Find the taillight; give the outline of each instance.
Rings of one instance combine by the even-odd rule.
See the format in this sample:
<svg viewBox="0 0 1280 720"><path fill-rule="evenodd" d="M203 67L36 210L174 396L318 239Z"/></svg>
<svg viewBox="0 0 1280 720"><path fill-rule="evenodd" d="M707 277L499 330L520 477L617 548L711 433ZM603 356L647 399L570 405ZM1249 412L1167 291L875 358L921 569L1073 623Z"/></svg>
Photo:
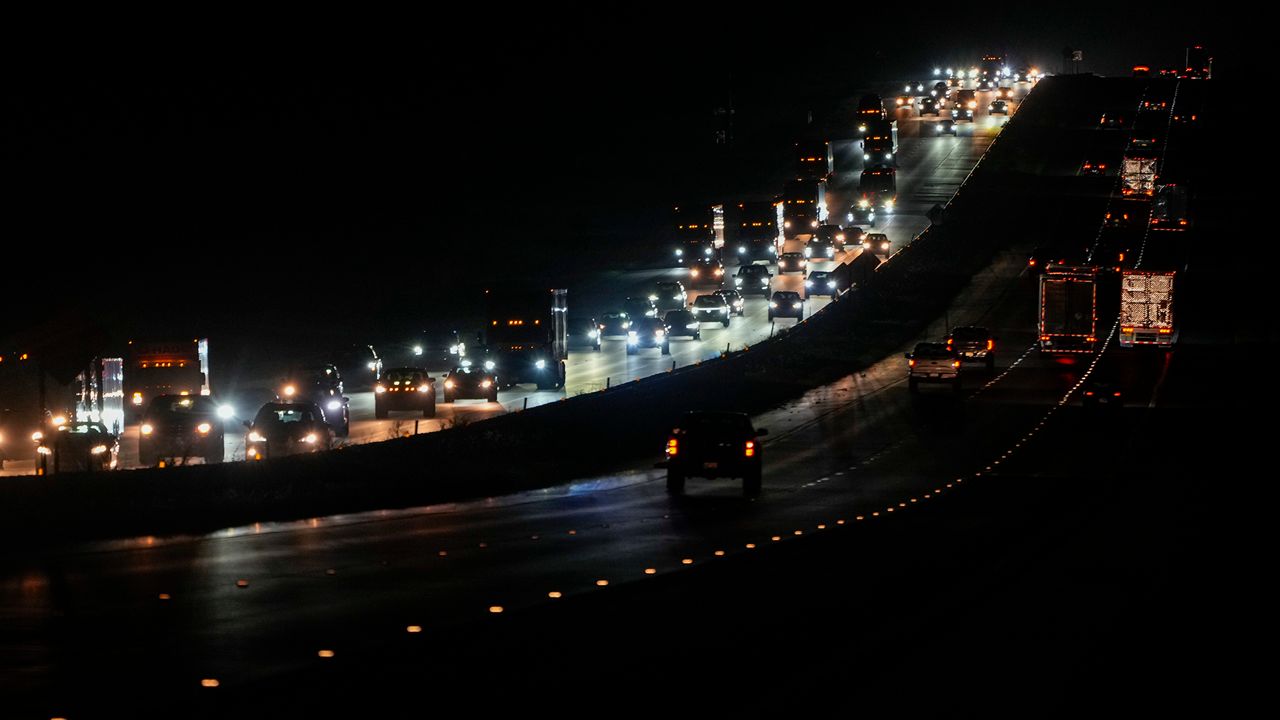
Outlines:
<svg viewBox="0 0 1280 720"><path fill-rule="evenodd" d="M1121 392L1117 391L1113 393L1114 397L1119 397L1121 396Z"/></svg>
<svg viewBox="0 0 1280 720"><path fill-rule="evenodd" d="M754 441L747 441L745 444L745 448L744 453L745 457L754 457L755 453L755 445Z"/></svg>
<svg viewBox="0 0 1280 720"><path fill-rule="evenodd" d="M961 365L961 361L957 360L953 360L952 364L954 368L959 368Z"/></svg>
<svg viewBox="0 0 1280 720"><path fill-rule="evenodd" d="M913 359L909 359L908 361L909 367L914 367L916 363L917 362Z"/></svg>
<svg viewBox="0 0 1280 720"><path fill-rule="evenodd" d="M1085 395L1091 397L1095 394L1094 393L1093 391L1086 391Z"/></svg>
<svg viewBox="0 0 1280 720"><path fill-rule="evenodd" d="M994 343L993 339L988 339L987 344L987 351L992 351L994 347Z"/></svg>
<svg viewBox="0 0 1280 720"><path fill-rule="evenodd" d="M668 440L666 450L666 454L671 457L678 455L678 441L675 437Z"/></svg>

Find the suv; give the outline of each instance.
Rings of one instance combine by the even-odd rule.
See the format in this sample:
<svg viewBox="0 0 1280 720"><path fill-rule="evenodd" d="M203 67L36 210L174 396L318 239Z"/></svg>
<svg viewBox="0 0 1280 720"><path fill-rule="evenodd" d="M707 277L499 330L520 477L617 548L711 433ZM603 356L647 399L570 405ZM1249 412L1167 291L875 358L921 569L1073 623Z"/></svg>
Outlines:
<svg viewBox="0 0 1280 720"><path fill-rule="evenodd" d="M720 283L724 276L724 266L718 258L704 258L698 260L690 266L689 275L690 283Z"/></svg>
<svg viewBox="0 0 1280 720"><path fill-rule="evenodd" d="M489 402L497 402L498 386L498 379L489 362L484 368L478 368L468 364L460 365L446 375L444 382L444 403L452 403L459 399L480 399Z"/></svg>
<svg viewBox="0 0 1280 720"><path fill-rule="evenodd" d="M961 362L955 353L944 343L923 342L917 344L911 353L907 353L908 367L909 391L913 394L918 393L918 383L946 383L951 384L954 392L959 393L961 389L960 367Z"/></svg>
<svg viewBox="0 0 1280 720"><path fill-rule="evenodd" d="M734 279L735 289L745 295L754 293L768 296L772 275L764 265L741 265Z"/></svg>
<svg viewBox="0 0 1280 720"><path fill-rule="evenodd" d="M719 294L709 294L697 297L692 306L692 313L698 322L719 322L726 328L730 326L732 310L728 304L727 299ZM671 319L668 315L668 324Z"/></svg>
<svg viewBox="0 0 1280 720"><path fill-rule="evenodd" d="M215 403L210 397L199 395L162 395L154 398L143 415L139 428L139 462L145 466L158 465L161 461L172 460L182 462L195 457L202 458L206 464L223 462L224 456L224 428Z"/></svg>
<svg viewBox="0 0 1280 720"><path fill-rule="evenodd" d="M677 281L659 281L654 284L648 296L649 300L653 302L660 313L675 309L683 308L687 302L687 294L683 285Z"/></svg>
<svg viewBox="0 0 1280 720"><path fill-rule="evenodd" d="M920 114L922 117L925 115L931 114L936 116L940 114L940 104L939 100L933 97L925 97L920 102Z"/></svg>
<svg viewBox="0 0 1280 720"><path fill-rule="evenodd" d="M685 414L666 442L666 452L667 488L673 494L683 494L686 478L694 476L709 478L730 477L743 479L743 492L746 497L759 496L762 486L762 451L758 438L768 434L766 429L754 429L747 414L724 412L690 412Z"/></svg>
<svg viewBox="0 0 1280 720"><path fill-rule="evenodd" d="M1009 114L1007 101L1001 99L997 99L989 103L988 110L989 114L1002 114L1006 116Z"/></svg>
<svg viewBox="0 0 1280 720"><path fill-rule="evenodd" d="M314 402L323 409L328 422L338 437L348 437L350 421L349 398L344 395L344 385L337 367L331 364L327 364L300 371L291 373L281 385L277 400L284 402Z"/></svg>
<svg viewBox="0 0 1280 720"><path fill-rule="evenodd" d="M701 340L700 321L691 311L685 309L669 310L664 317L663 321L666 326L668 338L676 336L689 337L695 340Z"/></svg>
<svg viewBox="0 0 1280 720"><path fill-rule="evenodd" d="M833 259L835 255L835 248L832 242L824 239L820 236L816 235L807 242L804 248L804 256L818 261Z"/></svg>
<svg viewBox="0 0 1280 720"><path fill-rule="evenodd" d="M882 254L887 255L891 254L891 242L885 233L867 233L863 240L863 246L865 250L874 254Z"/></svg>
<svg viewBox="0 0 1280 720"><path fill-rule="evenodd" d="M670 355L668 328L661 318L645 317L634 322L628 332L627 347L627 355L635 355L640 348L647 348L660 347L662 355Z"/></svg>
<svg viewBox="0 0 1280 720"><path fill-rule="evenodd" d="M846 236L843 228L838 225L832 224L824 224L819 226L816 235L817 239L828 241L838 250L842 249L846 241Z"/></svg>
<svg viewBox="0 0 1280 720"><path fill-rule="evenodd" d="M610 311L603 314L600 319L599 324L599 337L620 336L625 336L631 324L630 316L626 312L620 311Z"/></svg>
<svg viewBox="0 0 1280 720"><path fill-rule="evenodd" d="M424 369L403 367L386 370L375 386L375 418L386 419L391 410L421 412L423 418L435 417L436 405L435 381Z"/></svg>
<svg viewBox="0 0 1280 720"><path fill-rule="evenodd" d="M622 307L623 311L630 319L633 326L639 319L647 318L654 318L658 316L658 310L655 304L646 297L627 297L624 301Z"/></svg>
<svg viewBox="0 0 1280 720"><path fill-rule="evenodd" d="M837 293L837 282L835 277L831 271L811 271L805 282L806 293L806 297L823 296L834 297Z"/></svg>
<svg viewBox="0 0 1280 720"><path fill-rule="evenodd" d="M946 342L948 349L954 352L961 361L983 361L988 371L994 370L994 337L987 328L974 326L955 327L948 336Z"/></svg>
<svg viewBox="0 0 1280 720"><path fill-rule="evenodd" d="M325 420L324 413L318 405L308 402L294 403L267 403L257 413L252 423L244 422L248 429L246 437L246 460L253 461L273 457L330 450L333 443L333 432Z"/></svg>
<svg viewBox="0 0 1280 720"><path fill-rule="evenodd" d="M721 289L712 294L722 298L728 306L732 315L744 316L745 312L745 302L741 294L737 290Z"/></svg>
<svg viewBox="0 0 1280 720"><path fill-rule="evenodd" d="M783 253L778 260L778 266L779 274L785 274L789 272L796 272L803 273L806 265L806 257L803 252L794 251Z"/></svg>
<svg viewBox="0 0 1280 720"><path fill-rule="evenodd" d="M797 291L778 291L773 294L769 304L768 318L771 322L777 317L790 317L799 320L803 320L803 300Z"/></svg>

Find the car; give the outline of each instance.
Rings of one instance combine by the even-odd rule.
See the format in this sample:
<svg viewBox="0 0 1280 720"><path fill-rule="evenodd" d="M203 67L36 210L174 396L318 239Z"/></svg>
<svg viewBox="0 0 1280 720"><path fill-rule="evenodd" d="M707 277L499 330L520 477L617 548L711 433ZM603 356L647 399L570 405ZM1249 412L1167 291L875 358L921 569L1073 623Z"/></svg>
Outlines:
<svg viewBox="0 0 1280 720"><path fill-rule="evenodd" d="M962 83L961 77L953 76L949 77L947 82L949 87L959 87Z"/></svg>
<svg viewBox="0 0 1280 720"><path fill-rule="evenodd" d="M820 271L816 270L809 273L805 281L805 291L806 297L822 296L835 297L838 291L836 278L831 271Z"/></svg>
<svg viewBox="0 0 1280 720"><path fill-rule="evenodd" d="M719 322L726 328L730 326L732 311L725 297L719 294L709 294L697 297L692 306L692 313L698 322ZM671 324L669 317L666 321Z"/></svg>
<svg viewBox="0 0 1280 720"><path fill-rule="evenodd" d="M1082 387L1081 400L1083 407L1088 410L1099 410L1103 408L1110 410L1121 410L1124 405L1123 389L1117 384L1099 376L1095 373L1090 375Z"/></svg>
<svg viewBox="0 0 1280 720"><path fill-rule="evenodd" d="M370 390L382 370L382 360L370 344L355 343L337 348L331 354L330 361L339 371L348 389L355 390Z"/></svg>
<svg viewBox="0 0 1280 720"><path fill-rule="evenodd" d="M845 244L847 236L843 228L838 225L826 223L819 226L816 235L817 238L831 243L838 251L842 250Z"/></svg>
<svg viewBox="0 0 1280 720"><path fill-rule="evenodd" d="M916 394L920 383L942 383L951 385L954 392L959 393L961 389L961 362L955 353L945 343L929 342L916 343L912 352L906 354L908 365L908 378L909 392Z"/></svg>
<svg viewBox="0 0 1280 720"><path fill-rule="evenodd" d="M930 97L936 99L945 98L949 96L951 91L949 85L944 81L939 81L934 83L930 93Z"/></svg>
<svg viewBox="0 0 1280 720"><path fill-rule="evenodd" d="M1126 129L1129 125L1129 120L1128 116L1121 112L1107 112L1102 115L1098 124L1099 129Z"/></svg>
<svg viewBox="0 0 1280 720"><path fill-rule="evenodd" d="M496 403L499 385L499 381L494 371L493 361L487 361L479 367L471 363L465 363L456 367L444 377L444 403L452 403L459 399L478 399Z"/></svg>
<svg viewBox="0 0 1280 720"><path fill-rule="evenodd" d="M933 97L925 97L920 102L919 112L922 117L926 115L939 115L942 109L940 101Z"/></svg>
<svg viewBox="0 0 1280 720"><path fill-rule="evenodd" d="M806 258L816 261L832 260L835 256L835 248L832 242L831 242L816 235L806 242L803 252Z"/></svg>
<svg viewBox="0 0 1280 720"><path fill-rule="evenodd" d="M667 333L667 337L690 337L695 340L701 340L701 322L691 310L680 309L668 311L663 318Z"/></svg>
<svg viewBox="0 0 1280 720"><path fill-rule="evenodd" d="M675 281L659 281L654 284L648 295L648 299L653 302L659 313L685 307L688 300L686 291L682 283Z"/></svg>
<svg viewBox="0 0 1280 720"><path fill-rule="evenodd" d="M642 318L634 323L628 333L627 348L627 355L634 355L642 348L659 348L662 355L670 355L669 335L668 328L661 318Z"/></svg>
<svg viewBox="0 0 1280 720"><path fill-rule="evenodd" d="M957 127L955 121L950 119L944 119L934 124L935 133L938 135L946 135L957 136Z"/></svg>
<svg viewBox="0 0 1280 720"><path fill-rule="evenodd" d="M973 109L965 107L956 107L951 110L951 120L956 121L967 120L972 122L974 117L974 113Z"/></svg>
<svg viewBox="0 0 1280 720"><path fill-rule="evenodd" d="M659 464L665 467L668 493L683 494L688 477L719 478L742 478L744 496L757 497L762 489L762 450L759 438L769 434L766 428L755 429L746 414L729 412L687 412L681 419L668 438L665 449L665 461Z"/></svg>
<svg viewBox="0 0 1280 720"><path fill-rule="evenodd" d="M764 265L741 265L734 278L735 289L744 295L751 294L759 294L767 296L770 290L772 275Z"/></svg>
<svg viewBox="0 0 1280 720"><path fill-rule="evenodd" d="M874 207L869 205L865 206L854 204L847 213L846 218L849 223L856 223L859 225L874 226L876 216Z"/></svg>
<svg viewBox="0 0 1280 720"><path fill-rule="evenodd" d="M882 233L869 233L864 236L863 245L864 250L871 253L887 255L891 254L891 242L886 234Z"/></svg>
<svg viewBox="0 0 1280 720"><path fill-rule="evenodd" d="M424 368L401 367L385 370L383 375L375 385L375 418L386 419L391 411L405 411L420 412L423 418L435 417L436 411L436 396L435 381Z"/></svg>
<svg viewBox="0 0 1280 720"><path fill-rule="evenodd" d="M259 461L268 458L323 451L332 448L334 437L333 430L326 421L323 410L313 402L270 402L260 408L252 422L244 422L248 430L245 441L247 461Z"/></svg>
<svg viewBox="0 0 1280 720"><path fill-rule="evenodd" d="M895 98L895 105L896 109L910 109L914 103L911 95L900 95Z"/></svg>
<svg viewBox="0 0 1280 720"><path fill-rule="evenodd" d="M1028 69L1024 67L1020 67L1014 70L1013 77L1014 82L1019 83L1030 82L1030 73Z"/></svg>
<svg viewBox="0 0 1280 720"><path fill-rule="evenodd" d="M848 226L844 228L844 233L846 237L846 242L861 246L864 235L866 234L862 227L858 226Z"/></svg>
<svg viewBox="0 0 1280 720"><path fill-rule="evenodd" d="M737 290L729 289L718 290L712 294L722 298L726 303L730 309L731 314L741 316L745 315L745 302L743 297Z"/></svg>
<svg viewBox="0 0 1280 720"><path fill-rule="evenodd" d="M39 466L47 474L66 472L92 472L113 470L118 467L120 445L117 437L109 431L102 422L72 421L60 424L48 434L41 437L36 447Z"/></svg>
<svg viewBox="0 0 1280 720"><path fill-rule="evenodd" d="M701 259L691 265L689 271L689 278L692 283L721 283L725 274L724 264L718 259L712 259Z"/></svg>
<svg viewBox="0 0 1280 720"><path fill-rule="evenodd" d="M803 273L807 262L806 256L803 252L795 251L783 253L779 258L778 263L778 271L780 275L792 272L796 272Z"/></svg>
<svg viewBox="0 0 1280 720"><path fill-rule="evenodd" d="M1059 247L1052 247L1042 246L1034 249L1028 260L1028 269L1037 274L1044 271L1050 265L1067 265L1071 266L1084 264L1088 255L1087 250L1072 250Z"/></svg>
<svg viewBox="0 0 1280 720"><path fill-rule="evenodd" d="M995 89L995 84L989 78L983 78L978 81L977 88L978 91L990 91Z"/></svg>
<svg viewBox="0 0 1280 720"><path fill-rule="evenodd" d="M1013 98L1013 92L1012 88L1005 86L1001 86L996 89L996 97L1007 100Z"/></svg>
<svg viewBox="0 0 1280 720"><path fill-rule="evenodd" d="M768 318L771 322L778 317L787 317L802 320L804 315L803 298L795 291L778 291L773 293L769 305Z"/></svg>
<svg viewBox="0 0 1280 720"><path fill-rule="evenodd" d="M154 397L144 412L139 424L139 463L145 466L154 466L163 461L173 461L182 465L192 458L201 458L206 464L219 463L224 460L224 425L215 402L210 396L196 395L162 395Z"/></svg>
<svg viewBox="0 0 1280 720"><path fill-rule="evenodd" d="M325 364L292 372L281 384L277 397L278 402L314 402L324 410L326 418L338 437L348 437L350 422L349 398L344 395L344 384L337 366L330 364Z"/></svg>
<svg viewBox="0 0 1280 720"><path fill-rule="evenodd" d="M600 337L625 337L628 330L632 322L629 313L622 311L611 311L603 314L600 319L599 326L599 333Z"/></svg>
<svg viewBox="0 0 1280 720"><path fill-rule="evenodd" d="M988 110L989 114L1001 114L1007 116L1009 115L1008 103L1004 100L997 99L989 103Z"/></svg>
<svg viewBox="0 0 1280 720"><path fill-rule="evenodd" d="M630 319L633 324L642 318L648 317L651 318L657 317L659 312L655 304L646 297L627 297L622 304L623 311Z"/></svg>
<svg viewBox="0 0 1280 720"><path fill-rule="evenodd" d="M1089 159L1085 159L1077 173L1080 176L1101 176L1107 174L1107 164L1102 162Z"/></svg>
<svg viewBox="0 0 1280 720"><path fill-rule="evenodd" d="M904 92L913 95L918 95L925 92L925 83L918 81L914 81L907 83L904 87Z"/></svg>
<svg viewBox="0 0 1280 720"><path fill-rule="evenodd" d="M981 361L985 364L988 371L994 370L995 357L994 353L995 338L987 328L978 326L960 326L952 329L946 339L946 346L955 353L961 361Z"/></svg>

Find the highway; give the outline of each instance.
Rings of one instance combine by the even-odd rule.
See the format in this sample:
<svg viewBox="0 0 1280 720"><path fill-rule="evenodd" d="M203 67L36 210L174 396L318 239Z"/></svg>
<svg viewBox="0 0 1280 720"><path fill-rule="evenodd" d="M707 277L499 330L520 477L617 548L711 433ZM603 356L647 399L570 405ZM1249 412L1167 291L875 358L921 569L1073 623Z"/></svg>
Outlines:
<svg viewBox="0 0 1280 720"><path fill-rule="evenodd" d="M736 482L691 480L687 497L669 497L660 472L646 466L512 496L435 506L232 528L198 537L138 538L57 548L37 558L12 558L5 567L0 596L8 620L0 631L0 658L7 696L59 712L72 688L92 688L96 707L126 703L134 690L124 678L139 674L158 695L196 699L211 680L230 694L322 685L336 663L375 669L388 653L412 657L405 640L523 612L745 556L770 545L886 520L998 473L1044 433L1074 433L1053 418L1079 401L1071 394L1095 365L1091 357L1065 358L1035 352L1036 281L1025 266L1031 240L1016 240L916 340L936 340L949 325L985 324L999 339L995 372L967 369L963 399L930 387L914 398L907 391L901 349L877 363L752 419L766 429L764 495L745 501ZM923 213L967 173L996 129L979 119L973 139L904 137L902 185L909 200L888 228L896 245L924 227ZM712 358L724 346L756 342L769 334L761 300L727 331L707 331L703 343L673 341L670 358L654 352L628 358L619 344L607 342L602 353L571 352L568 394L597 390L609 379L634 377ZM1117 359L1132 408L1157 403L1163 354L1131 353ZM372 421L369 395L355 394L353 440L377 440L393 431L394 421ZM562 395L513 390L499 397L503 408L554 401ZM610 287L639 287L672 271L601 280ZM478 402L465 407L477 417L500 409ZM455 409L431 424L438 426L462 415Z"/></svg>

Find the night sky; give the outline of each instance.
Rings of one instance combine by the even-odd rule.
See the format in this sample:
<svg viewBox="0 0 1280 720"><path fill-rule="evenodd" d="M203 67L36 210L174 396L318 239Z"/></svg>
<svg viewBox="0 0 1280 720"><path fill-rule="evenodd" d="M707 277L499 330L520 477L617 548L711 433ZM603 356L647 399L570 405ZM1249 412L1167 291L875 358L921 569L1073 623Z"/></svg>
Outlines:
<svg viewBox="0 0 1280 720"><path fill-rule="evenodd" d="M5 166L12 182L6 237L57 252L23 277L57 292L19 297L28 319L57 305L89 306L118 325L168 323L175 317L223 326L276 303L322 315L337 306L353 316L400 306L417 295L441 299L479 279L547 274L567 249L642 241L661 230L661 210L682 199L715 197L723 165L710 142L710 108L733 95L743 152L786 145L802 127L806 110L823 110L876 81L925 76L934 64L969 63L987 49L1056 72L1064 44L1085 51L1084 71L1123 75L1134 62L1176 65L1198 19L1162 19L1160 28L1135 33L1149 19L1082 12L1035 18L1020 4L1016 16L997 7L989 21L966 11L939 16L936 27L915 20L900 33L862 37L856 18L815 21L811 45L802 48L798 31L774 42L775 21L710 23L693 18L636 20L525 19L430 29L419 36L333 35L295 47L277 38L236 42L46 46L36 54L9 47L3 99ZM369 277L389 279L374 297L364 290ZM483 262L496 251L505 262Z"/></svg>

